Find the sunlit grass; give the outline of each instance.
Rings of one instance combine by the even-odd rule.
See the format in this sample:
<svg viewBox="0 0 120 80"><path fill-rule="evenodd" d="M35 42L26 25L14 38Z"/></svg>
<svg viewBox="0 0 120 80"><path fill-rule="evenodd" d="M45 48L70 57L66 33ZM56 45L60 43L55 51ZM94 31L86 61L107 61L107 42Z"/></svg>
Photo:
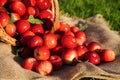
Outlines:
<svg viewBox="0 0 120 80"><path fill-rule="evenodd" d="M104 18L108 21L109 21L110 25L111 25L111 29L118 31L120 31L120 0L58 0L59 2L60 11L64 12L62 13L67 13L71 16L76 16L82 18L87 18L91 16L93 16L97 14L102 14Z"/></svg>

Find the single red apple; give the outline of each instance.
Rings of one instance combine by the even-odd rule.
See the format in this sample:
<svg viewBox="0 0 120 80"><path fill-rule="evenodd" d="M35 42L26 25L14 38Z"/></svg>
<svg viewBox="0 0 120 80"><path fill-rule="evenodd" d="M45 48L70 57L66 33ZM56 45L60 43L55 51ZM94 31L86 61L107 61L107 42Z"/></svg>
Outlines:
<svg viewBox="0 0 120 80"><path fill-rule="evenodd" d="M4 27L9 23L10 17L7 13L3 12L0 12L0 24L3 28Z"/></svg>
<svg viewBox="0 0 120 80"><path fill-rule="evenodd" d="M96 65L100 64L101 59L100 58L100 57L97 52L93 51L91 52L87 52L85 55L85 60L86 60L91 63Z"/></svg>
<svg viewBox="0 0 120 80"><path fill-rule="evenodd" d="M24 14L25 14L26 10L26 8L24 4L20 1L14 1L16 2L12 2L9 6L9 8L10 12L14 12L19 14L20 16Z"/></svg>
<svg viewBox="0 0 120 80"><path fill-rule="evenodd" d="M31 37L27 43L28 48L33 49L34 49L39 46L41 47L43 45L43 41L42 37L41 37L37 35L36 35L32 37Z"/></svg>
<svg viewBox="0 0 120 80"><path fill-rule="evenodd" d="M51 62L49 61L48 61L44 60L46 61L41 61L37 64L36 69L37 72L42 75L48 75L52 73L53 67Z"/></svg>
<svg viewBox="0 0 120 80"><path fill-rule="evenodd" d="M100 53L101 60L105 62L109 62L114 61L116 56L113 50L109 49L103 49Z"/></svg>
<svg viewBox="0 0 120 80"><path fill-rule="evenodd" d="M62 56L62 60L67 64L74 64L77 60L78 62L78 55L76 50L74 49L67 49L63 51Z"/></svg>
<svg viewBox="0 0 120 80"><path fill-rule="evenodd" d="M48 60L50 56L50 50L45 46L41 46L43 47L38 47L34 49L34 57L38 60Z"/></svg>
<svg viewBox="0 0 120 80"><path fill-rule="evenodd" d="M43 39L45 47L46 46L50 49L52 49L56 47L57 45L57 38L55 34L53 33L46 33L45 35L44 33Z"/></svg>
<svg viewBox="0 0 120 80"><path fill-rule="evenodd" d="M63 64L61 57L60 57L57 55L53 55L51 56L50 56L49 60L52 64L53 66L53 70L60 70Z"/></svg>
<svg viewBox="0 0 120 80"><path fill-rule="evenodd" d="M22 19L16 22L16 24L17 31L20 35L21 34L25 32L30 30L30 26L31 26L29 22L26 20L22 20Z"/></svg>
<svg viewBox="0 0 120 80"><path fill-rule="evenodd" d="M75 48L77 46L75 37L74 37L70 35L64 35L61 40L62 45L64 46L62 47L71 48Z"/></svg>
<svg viewBox="0 0 120 80"><path fill-rule="evenodd" d="M84 44L86 41L87 40L86 35L83 31L79 31L75 33L75 37L77 41L77 45L84 45Z"/></svg>
<svg viewBox="0 0 120 80"><path fill-rule="evenodd" d="M29 58L24 59L24 60L22 64L23 68L30 70L35 70L36 68L36 64L38 63L36 59L31 57Z"/></svg>
<svg viewBox="0 0 120 80"><path fill-rule="evenodd" d="M88 50L91 51L97 51L102 49L102 47L100 43L96 42L92 41L94 42L90 42L87 46Z"/></svg>
<svg viewBox="0 0 120 80"><path fill-rule="evenodd" d="M14 36L16 32L16 25L13 23L8 23L6 27L5 28L5 32L10 36Z"/></svg>
<svg viewBox="0 0 120 80"><path fill-rule="evenodd" d="M85 46L81 45L80 45L75 48L77 52L78 55L78 59L82 60L84 57L84 56L88 51L88 50Z"/></svg>

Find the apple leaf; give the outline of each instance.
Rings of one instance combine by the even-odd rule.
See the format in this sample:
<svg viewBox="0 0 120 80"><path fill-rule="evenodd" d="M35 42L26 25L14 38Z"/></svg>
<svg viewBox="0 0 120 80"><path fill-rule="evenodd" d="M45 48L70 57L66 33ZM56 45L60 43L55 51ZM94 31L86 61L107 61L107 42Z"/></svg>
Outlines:
<svg viewBox="0 0 120 80"><path fill-rule="evenodd" d="M80 23L78 26L81 31L85 31L86 30L88 26L87 23L83 24Z"/></svg>
<svg viewBox="0 0 120 80"><path fill-rule="evenodd" d="M15 22L13 16L11 14L10 18L10 22L13 23Z"/></svg>
<svg viewBox="0 0 120 80"><path fill-rule="evenodd" d="M43 23L40 19L34 18L35 17L31 15L28 17L28 21L33 24L43 24Z"/></svg>

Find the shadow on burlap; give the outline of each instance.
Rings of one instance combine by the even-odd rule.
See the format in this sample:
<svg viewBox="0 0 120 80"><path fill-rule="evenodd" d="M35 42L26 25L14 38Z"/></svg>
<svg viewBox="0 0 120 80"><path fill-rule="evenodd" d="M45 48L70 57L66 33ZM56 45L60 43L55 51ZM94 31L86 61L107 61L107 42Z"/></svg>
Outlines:
<svg viewBox="0 0 120 80"><path fill-rule="evenodd" d="M24 69L21 66L22 60L23 62L22 58L18 57L15 56L12 51L13 49L12 47L8 45L1 42L0 45L0 80L78 80L84 77L90 77L99 78L105 80L120 80L120 59L119 55L120 51L120 36L116 33L118 32L111 31L109 28L109 23L105 21L103 17L101 15L97 15L95 16L85 20L76 18L70 18L63 16L60 17L60 20L69 23L71 26L80 24L86 24L86 22L88 26L84 33L86 33L88 42L92 41L96 41L101 43L103 47L104 48L108 48L114 50L117 56L115 61L108 63L103 63L97 66L94 65L88 62L82 62L78 64L75 66L66 66L62 67L62 69L58 71L53 72L51 75L47 76L43 76L35 72Z"/></svg>

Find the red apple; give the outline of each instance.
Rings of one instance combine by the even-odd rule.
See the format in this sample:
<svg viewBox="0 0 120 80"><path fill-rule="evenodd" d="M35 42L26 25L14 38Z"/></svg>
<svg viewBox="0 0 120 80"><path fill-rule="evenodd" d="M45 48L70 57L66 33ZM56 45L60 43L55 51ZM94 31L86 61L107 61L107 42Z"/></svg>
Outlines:
<svg viewBox="0 0 120 80"><path fill-rule="evenodd" d="M64 22L60 22L59 25L60 23L59 28L60 29L56 30L62 33L69 31L70 31L70 25Z"/></svg>
<svg viewBox="0 0 120 80"><path fill-rule="evenodd" d="M67 49L63 51L62 56L62 60L67 64L74 64L76 60L77 62L78 60L78 55L76 50L74 49Z"/></svg>
<svg viewBox="0 0 120 80"><path fill-rule="evenodd" d="M44 28L43 28L42 24L33 24L31 28L31 31L38 35L43 36L44 32Z"/></svg>
<svg viewBox="0 0 120 80"><path fill-rule="evenodd" d="M88 50L85 46L79 45L81 46L78 46L75 48L77 52L78 56L78 59L81 59L79 60L83 59L84 55L88 52Z"/></svg>
<svg viewBox="0 0 120 80"><path fill-rule="evenodd" d="M91 51L97 51L102 49L102 47L100 43L96 42L90 42L87 46L88 50Z"/></svg>
<svg viewBox="0 0 120 80"><path fill-rule="evenodd" d="M27 43L27 46L31 49L33 49L37 47L38 46L42 47L41 46L43 45L43 41L42 37L41 37L37 35L36 35L32 37L31 37Z"/></svg>
<svg viewBox="0 0 120 80"><path fill-rule="evenodd" d="M11 23L7 24L7 26L5 28L5 32L10 36L14 36L16 32L16 25L12 23Z"/></svg>
<svg viewBox="0 0 120 80"><path fill-rule="evenodd" d="M36 0L36 5L40 10L44 10L49 9L53 6L52 5L50 0Z"/></svg>
<svg viewBox="0 0 120 80"><path fill-rule="evenodd" d="M63 46L63 47L70 48L75 48L77 46L75 37L74 37L70 35L66 35L62 37L61 42Z"/></svg>
<svg viewBox="0 0 120 80"><path fill-rule="evenodd" d="M27 44L28 40L34 36L36 35L31 31L26 31L26 32L22 34L20 38L20 43L21 41L22 45L27 46Z"/></svg>
<svg viewBox="0 0 120 80"><path fill-rule="evenodd" d="M49 60L52 64L53 68L53 70L58 70L62 67L63 63L61 57L60 57L57 55L54 55L50 56Z"/></svg>
<svg viewBox="0 0 120 80"><path fill-rule="evenodd" d="M35 6L36 0L22 0L22 1L26 7L33 6Z"/></svg>
<svg viewBox="0 0 120 80"><path fill-rule="evenodd" d="M46 76L44 75L48 75L52 73L53 67L51 62L49 61L41 61L37 64L36 69L36 71L40 74Z"/></svg>
<svg viewBox="0 0 120 80"><path fill-rule="evenodd" d="M46 19L47 18L51 20L52 22L53 20L53 15L51 11L49 10L44 10L40 12L38 16L40 19Z"/></svg>
<svg viewBox="0 0 120 80"><path fill-rule="evenodd" d="M3 12L3 13L7 13L7 11L5 7L0 7L0 13Z"/></svg>
<svg viewBox="0 0 120 80"><path fill-rule="evenodd" d="M7 0L7 1L12 3L13 2L18 1L22 1L20 0Z"/></svg>
<svg viewBox="0 0 120 80"><path fill-rule="evenodd" d="M74 34L79 31L81 30L76 26L72 26L71 29L71 30Z"/></svg>
<svg viewBox="0 0 120 80"><path fill-rule="evenodd" d="M46 46L50 49L52 49L56 47L57 45L57 38L55 34L53 33L46 33L43 37L44 45Z"/></svg>
<svg viewBox="0 0 120 80"><path fill-rule="evenodd" d="M75 37L77 41L77 45L84 45L84 44L86 41L87 40L86 35L83 31L79 31L75 33Z"/></svg>
<svg viewBox="0 0 120 80"><path fill-rule="evenodd" d="M4 12L0 12L0 24L3 28L4 27L9 23L10 18L8 14Z"/></svg>
<svg viewBox="0 0 120 80"><path fill-rule="evenodd" d="M64 32L63 36L66 35L70 35L74 37L75 37L74 33L70 31L66 31L68 32Z"/></svg>
<svg viewBox="0 0 120 80"><path fill-rule="evenodd" d="M0 7L3 7L7 2L7 0L0 0Z"/></svg>
<svg viewBox="0 0 120 80"><path fill-rule="evenodd" d="M16 22L16 24L17 31L20 35L21 34L25 32L30 30L30 23L26 20L22 20L22 19Z"/></svg>
<svg viewBox="0 0 120 80"><path fill-rule="evenodd" d="M64 47L59 45L60 46L57 46L51 50L51 55L56 55L61 56L63 51L64 51L65 48Z"/></svg>
<svg viewBox="0 0 120 80"><path fill-rule="evenodd" d="M100 57L97 52L93 51L91 52L89 52L85 54L85 60L86 60L91 63L96 65L100 64L101 59L100 58Z"/></svg>
<svg viewBox="0 0 120 80"><path fill-rule="evenodd" d="M43 47L38 47L34 49L34 57L38 60L48 60L50 56L50 50L45 46L41 46Z"/></svg>
<svg viewBox="0 0 120 80"><path fill-rule="evenodd" d="M109 49L103 49L100 53L101 60L105 62L109 62L114 61L116 56L113 50Z"/></svg>
<svg viewBox="0 0 120 80"><path fill-rule="evenodd" d="M26 10L26 8L24 4L20 1L14 1L16 2L12 2L9 6L9 10L12 12L19 13L17 14L21 15L25 14Z"/></svg>
<svg viewBox="0 0 120 80"><path fill-rule="evenodd" d="M35 70L36 68L36 64L38 63L36 59L31 57L29 58L24 59L24 60L22 64L23 68L30 70Z"/></svg>
<svg viewBox="0 0 120 80"><path fill-rule="evenodd" d="M29 15L33 15L34 17L35 13L35 8L31 6L30 5L27 9L28 16Z"/></svg>

